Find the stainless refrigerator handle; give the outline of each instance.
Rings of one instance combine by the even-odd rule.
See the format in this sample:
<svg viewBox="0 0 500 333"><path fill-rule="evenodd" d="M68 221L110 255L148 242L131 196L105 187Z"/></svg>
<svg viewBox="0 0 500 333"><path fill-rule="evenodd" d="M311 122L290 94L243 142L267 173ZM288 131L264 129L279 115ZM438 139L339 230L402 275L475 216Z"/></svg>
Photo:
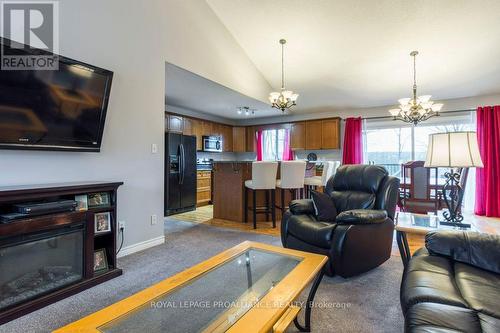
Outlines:
<svg viewBox="0 0 500 333"><path fill-rule="evenodd" d="M180 171L180 184L183 184L185 173L185 157L184 148L183 144L180 144L180 160L181 164Z"/></svg>

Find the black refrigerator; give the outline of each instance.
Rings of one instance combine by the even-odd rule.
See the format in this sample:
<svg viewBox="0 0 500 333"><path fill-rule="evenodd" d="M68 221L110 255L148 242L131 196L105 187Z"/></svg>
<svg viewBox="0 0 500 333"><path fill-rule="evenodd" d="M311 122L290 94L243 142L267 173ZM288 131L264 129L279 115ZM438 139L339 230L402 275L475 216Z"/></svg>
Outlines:
<svg viewBox="0 0 500 333"><path fill-rule="evenodd" d="M173 133L165 133L165 205L164 203L165 216L196 209L196 194L197 190L196 175L196 137Z"/></svg>

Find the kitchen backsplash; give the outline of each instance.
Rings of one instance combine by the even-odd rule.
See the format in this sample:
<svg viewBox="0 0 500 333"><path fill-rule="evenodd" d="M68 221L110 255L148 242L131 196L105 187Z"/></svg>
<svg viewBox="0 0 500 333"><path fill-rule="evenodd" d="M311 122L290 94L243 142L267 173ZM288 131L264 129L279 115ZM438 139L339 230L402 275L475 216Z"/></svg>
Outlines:
<svg viewBox="0 0 500 333"><path fill-rule="evenodd" d="M295 158L298 159L306 159L308 154L311 153L315 153L317 156L317 160L322 161L339 161L342 159L342 155L341 150L335 150L331 149L333 150L299 150L295 151Z"/></svg>
<svg viewBox="0 0 500 333"><path fill-rule="evenodd" d="M239 161L256 160L256 154L252 152L241 153L225 152L219 153L201 152L197 152L197 159L203 160L204 159L212 159L216 161ZM338 161L342 159L341 150L299 150L295 152L296 159L306 159L308 154L312 152L316 154L319 161Z"/></svg>
<svg viewBox="0 0 500 333"><path fill-rule="evenodd" d="M241 153L225 152L219 153L201 152L197 152L197 159L201 160L205 159L207 160L212 159L215 161L238 161L251 160L255 160L256 156L255 153Z"/></svg>

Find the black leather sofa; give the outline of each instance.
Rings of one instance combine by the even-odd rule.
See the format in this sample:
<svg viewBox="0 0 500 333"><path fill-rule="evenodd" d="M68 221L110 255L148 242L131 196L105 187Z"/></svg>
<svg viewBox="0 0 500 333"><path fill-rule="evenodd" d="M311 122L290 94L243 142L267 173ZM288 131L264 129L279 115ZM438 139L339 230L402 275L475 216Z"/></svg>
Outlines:
<svg viewBox="0 0 500 333"><path fill-rule="evenodd" d="M405 332L437 332L441 333L464 332L500 332L500 236L471 232L449 231L430 232L426 236L426 246L416 252L410 261L404 273L401 288L401 304L405 319Z"/></svg>
<svg viewBox="0 0 500 333"><path fill-rule="evenodd" d="M284 247L327 255L329 260L324 270L327 275L339 275L343 277L348 277L365 272L380 265L390 257L393 237L395 209L399 192L399 179L389 176L384 167L372 165L345 165L338 168L337 172L327 183L325 191L334 202L338 215L334 221L323 222L316 219L314 206L311 200L295 200L290 203L288 211L284 214L281 224L281 239Z"/></svg>

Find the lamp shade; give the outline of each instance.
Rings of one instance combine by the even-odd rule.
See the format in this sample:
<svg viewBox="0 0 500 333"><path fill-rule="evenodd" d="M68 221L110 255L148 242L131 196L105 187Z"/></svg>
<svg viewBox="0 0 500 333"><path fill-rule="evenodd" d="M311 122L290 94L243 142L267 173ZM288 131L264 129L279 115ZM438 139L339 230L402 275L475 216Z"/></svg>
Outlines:
<svg viewBox="0 0 500 333"><path fill-rule="evenodd" d="M439 133L429 135L429 141L427 155L424 167L483 167L478 145L477 140L476 132L450 132L448 133Z"/></svg>

